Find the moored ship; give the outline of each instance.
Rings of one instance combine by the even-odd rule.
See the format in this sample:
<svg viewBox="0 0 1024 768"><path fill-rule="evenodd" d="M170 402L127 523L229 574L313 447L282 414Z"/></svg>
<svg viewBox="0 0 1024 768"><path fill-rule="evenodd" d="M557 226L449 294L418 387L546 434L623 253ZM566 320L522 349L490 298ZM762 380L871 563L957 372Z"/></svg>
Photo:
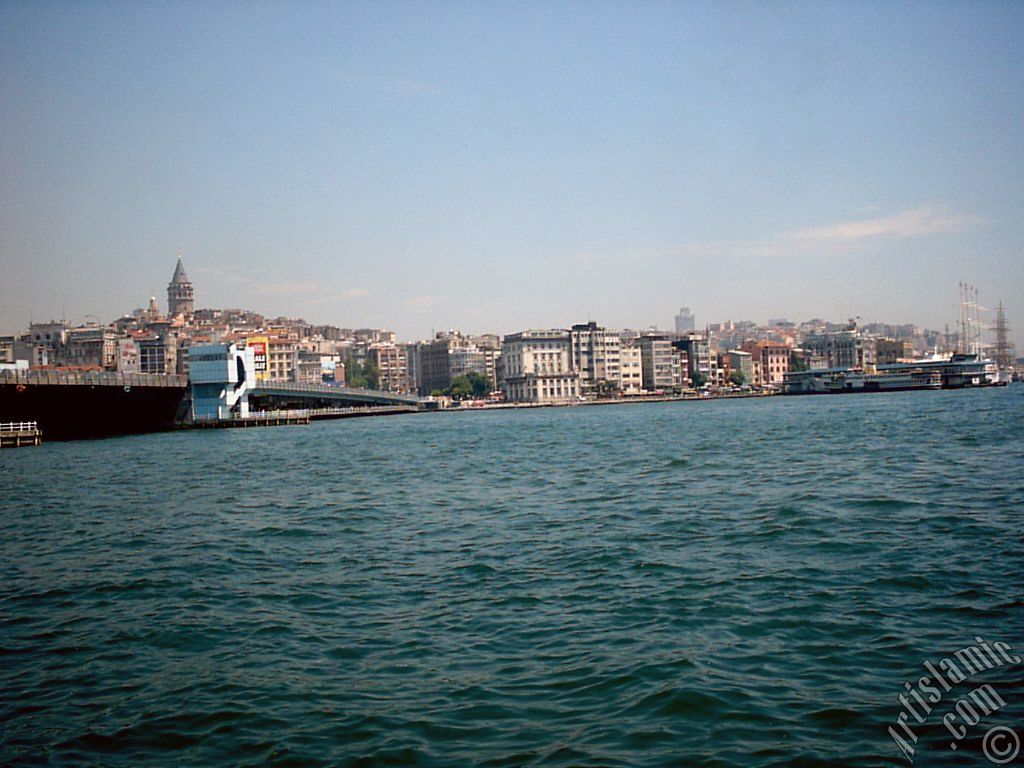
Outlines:
<svg viewBox="0 0 1024 768"><path fill-rule="evenodd" d="M784 378L784 394L834 394L864 392L899 391L942 388L942 377L938 371L914 370L879 373L867 373L859 369L822 369L788 373Z"/></svg>
<svg viewBox="0 0 1024 768"><path fill-rule="evenodd" d="M784 381L784 394L830 394L962 388L992 386L1001 383L995 375L995 366L988 360L973 354L956 354L945 358L939 357L907 363L898 363L878 366L872 371L855 368L820 369L786 373Z"/></svg>

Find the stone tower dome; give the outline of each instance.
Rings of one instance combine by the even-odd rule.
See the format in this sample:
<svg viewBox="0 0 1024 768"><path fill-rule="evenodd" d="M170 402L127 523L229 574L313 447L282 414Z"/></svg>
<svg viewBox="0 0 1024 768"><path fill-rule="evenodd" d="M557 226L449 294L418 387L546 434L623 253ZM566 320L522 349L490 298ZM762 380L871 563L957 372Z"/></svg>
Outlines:
<svg viewBox="0 0 1024 768"><path fill-rule="evenodd" d="M194 314L194 293L192 284L189 280L182 263L180 254L177 260L177 264L171 281L167 287L169 316L174 317L180 314L188 316Z"/></svg>

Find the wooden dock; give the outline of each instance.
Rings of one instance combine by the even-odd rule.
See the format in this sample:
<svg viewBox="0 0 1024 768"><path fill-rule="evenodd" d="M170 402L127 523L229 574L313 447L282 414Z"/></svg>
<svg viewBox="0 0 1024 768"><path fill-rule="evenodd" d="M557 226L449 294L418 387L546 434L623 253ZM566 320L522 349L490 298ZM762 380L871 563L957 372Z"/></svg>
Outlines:
<svg viewBox="0 0 1024 768"><path fill-rule="evenodd" d="M8 422L0 423L0 448L40 445L42 441L42 433L37 422L32 421L28 422Z"/></svg>

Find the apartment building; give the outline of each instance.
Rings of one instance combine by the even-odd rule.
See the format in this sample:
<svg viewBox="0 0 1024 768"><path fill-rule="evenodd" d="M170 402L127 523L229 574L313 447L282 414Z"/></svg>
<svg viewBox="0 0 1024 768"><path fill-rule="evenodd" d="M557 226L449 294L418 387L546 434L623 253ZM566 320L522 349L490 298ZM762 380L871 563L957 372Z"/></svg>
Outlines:
<svg viewBox="0 0 1024 768"><path fill-rule="evenodd" d="M578 400L580 396L580 374L572 365L570 331L558 329L546 330L529 330L505 336L501 349L503 373L502 389L508 401L526 403L563 403Z"/></svg>

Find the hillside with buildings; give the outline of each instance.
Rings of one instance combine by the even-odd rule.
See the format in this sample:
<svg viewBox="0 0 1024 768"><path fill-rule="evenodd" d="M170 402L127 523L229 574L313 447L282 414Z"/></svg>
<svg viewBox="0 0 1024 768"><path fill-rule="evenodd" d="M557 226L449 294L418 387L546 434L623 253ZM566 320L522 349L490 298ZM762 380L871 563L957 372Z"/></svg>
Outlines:
<svg viewBox="0 0 1024 768"><path fill-rule="evenodd" d="M356 386L424 396L462 391L452 386L471 376L496 398L523 403L559 403L591 398L670 394L701 387L779 388L790 370L845 368L865 369L962 349L964 333L939 332L906 325L835 323L819 319L796 323L778 319L763 325L750 321L731 321L698 328L694 315L684 306L674 320L674 331L610 329L591 321L557 329L527 329L503 335L443 331L426 340L399 341L391 330L310 324L299 318L267 317L250 310L195 308L195 290L179 257L167 288L167 311L163 314L154 296L147 305L106 324L95 322L74 326L62 321L32 322L24 334L0 338L0 365L8 368L65 369L189 375L189 347L219 343L254 349L257 379Z"/></svg>

